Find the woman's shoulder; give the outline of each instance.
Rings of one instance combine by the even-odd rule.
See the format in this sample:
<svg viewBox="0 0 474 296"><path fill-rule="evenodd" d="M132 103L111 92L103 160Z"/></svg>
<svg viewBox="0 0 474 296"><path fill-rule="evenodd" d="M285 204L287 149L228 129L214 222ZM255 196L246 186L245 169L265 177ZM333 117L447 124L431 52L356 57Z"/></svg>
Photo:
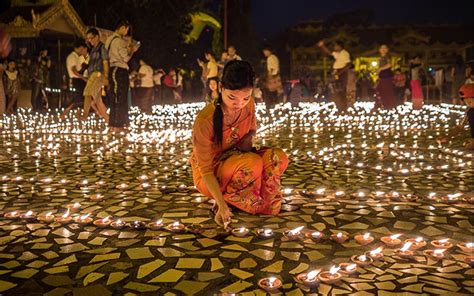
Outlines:
<svg viewBox="0 0 474 296"><path fill-rule="evenodd" d="M211 120L212 122L213 114L215 109L215 105L213 103L209 103L211 104L208 104L202 109L198 113L196 118L196 122L198 120L202 120L206 121Z"/></svg>

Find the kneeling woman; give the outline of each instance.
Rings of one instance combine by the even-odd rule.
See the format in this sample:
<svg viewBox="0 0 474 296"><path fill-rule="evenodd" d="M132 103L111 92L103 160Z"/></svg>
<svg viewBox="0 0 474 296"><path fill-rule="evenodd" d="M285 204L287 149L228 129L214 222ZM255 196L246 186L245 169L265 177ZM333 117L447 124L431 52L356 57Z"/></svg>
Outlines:
<svg viewBox="0 0 474 296"><path fill-rule="evenodd" d="M252 147L252 139L256 132L256 120L255 105L251 96L255 75L250 63L243 61L231 61L224 67L221 85L221 91L218 99L199 112L193 126L193 152L191 159L194 183L200 192L216 201L217 209L215 219L218 224L223 225L229 223L231 213L228 205L232 205L241 210L253 214L278 214L281 207L282 198L280 188L280 177L288 165L288 158L282 150L277 148L265 148L258 150Z"/></svg>

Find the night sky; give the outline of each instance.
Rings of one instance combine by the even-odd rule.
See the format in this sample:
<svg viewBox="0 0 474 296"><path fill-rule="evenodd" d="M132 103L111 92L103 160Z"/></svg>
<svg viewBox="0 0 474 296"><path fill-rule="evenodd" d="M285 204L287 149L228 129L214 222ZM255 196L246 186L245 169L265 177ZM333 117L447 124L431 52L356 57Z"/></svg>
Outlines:
<svg viewBox="0 0 474 296"><path fill-rule="evenodd" d="M255 24L257 32L261 38L269 38L274 34L300 22L306 20L324 20L336 13L340 13L363 9L373 9L376 23L387 24L428 23L452 23L474 24L474 0L446 0L442 1L426 0L394 0L390 1L362 0L329 0L325 1L315 0L252 0L252 17Z"/></svg>

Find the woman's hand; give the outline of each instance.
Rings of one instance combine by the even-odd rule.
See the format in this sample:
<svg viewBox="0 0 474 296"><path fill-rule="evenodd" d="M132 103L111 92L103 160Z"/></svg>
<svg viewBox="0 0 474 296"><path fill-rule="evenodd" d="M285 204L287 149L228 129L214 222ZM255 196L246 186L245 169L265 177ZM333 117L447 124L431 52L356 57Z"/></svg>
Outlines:
<svg viewBox="0 0 474 296"><path fill-rule="evenodd" d="M224 204L219 205L214 219L217 224L226 228L229 223L230 223L232 214L229 207L228 207L226 203L222 203Z"/></svg>

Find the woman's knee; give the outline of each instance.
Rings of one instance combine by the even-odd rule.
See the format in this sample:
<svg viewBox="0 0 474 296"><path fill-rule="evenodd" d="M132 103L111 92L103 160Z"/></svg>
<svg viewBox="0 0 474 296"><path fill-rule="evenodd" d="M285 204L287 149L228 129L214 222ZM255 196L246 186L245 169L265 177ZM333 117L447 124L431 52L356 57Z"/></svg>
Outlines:
<svg viewBox="0 0 474 296"><path fill-rule="evenodd" d="M243 166L251 170L254 176L255 175L260 175L263 169L263 161L262 157L257 154L249 152L250 153L246 153L241 156L242 158Z"/></svg>

